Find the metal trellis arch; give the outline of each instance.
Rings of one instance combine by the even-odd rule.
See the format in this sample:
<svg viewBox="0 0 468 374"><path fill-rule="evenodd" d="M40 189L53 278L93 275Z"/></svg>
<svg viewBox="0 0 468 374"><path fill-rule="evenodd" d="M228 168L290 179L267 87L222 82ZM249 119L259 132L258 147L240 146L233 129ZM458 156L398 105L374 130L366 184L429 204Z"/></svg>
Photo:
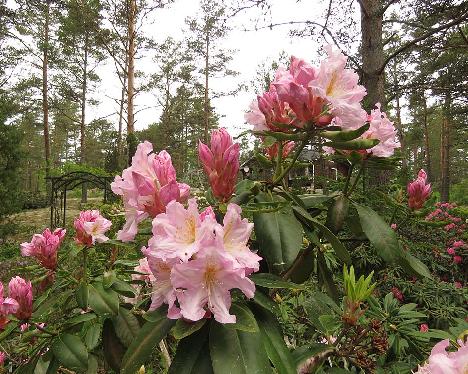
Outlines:
<svg viewBox="0 0 468 374"><path fill-rule="evenodd" d="M85 183L101 189L104 191L104 202L110 201L114 195L111 189L110 184L114 178L110 176L100 176L88 172L76 171L59 176L47 177L51 184L50 207L50 222L51 228L65 227L67 200L67 191L71 190Z"/></svg>

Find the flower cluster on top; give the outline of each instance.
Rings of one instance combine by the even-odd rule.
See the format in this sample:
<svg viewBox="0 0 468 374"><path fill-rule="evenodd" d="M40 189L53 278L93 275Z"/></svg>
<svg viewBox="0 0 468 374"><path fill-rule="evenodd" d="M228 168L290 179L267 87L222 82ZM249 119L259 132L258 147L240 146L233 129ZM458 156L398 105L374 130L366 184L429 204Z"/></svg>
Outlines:
<svg viewBox="0 0 468 374"><path fill-rule="evenodd" d="M366 94L365 88L358 84L359 76L352 70L346 68L347 57L340 52L335 50L330 46L325 47L328 56L317 68L300 59L292 56L289 69L279 68L268 90L251 103L248 111L245 116L246 122L252 125L255 132L290 132L324 127L330 125L338 126L345 130L354 130L368 122L370 127L360 138L364 139L378 139L379 143L366 152L381 157L390 157L400 145L396 138L396 130L392 123L380 109L380 103L368 115L360 103Z"/></svg>
<svg viewBox="0 0 468 374"><path fill-rule="evenodd" d="M234 315L228 314L231 303L230 289L238 288L249 298L254 297L255 285L247 276L259 269L260 257L249 249L247 244L254 225L241 217L241 208L235 204L229 204L222 224L217 223L215 215L210 206L200 213L195 199L190 199L187 208L175 200L168 204L165 212L155 217L152 223L153 236L142 250L152 274L148 275L153 287L151 309L157 308L164 303L169 305L168 318L183 318L194 321L213 315L219 323L233 323L237 320Z"/></svg>

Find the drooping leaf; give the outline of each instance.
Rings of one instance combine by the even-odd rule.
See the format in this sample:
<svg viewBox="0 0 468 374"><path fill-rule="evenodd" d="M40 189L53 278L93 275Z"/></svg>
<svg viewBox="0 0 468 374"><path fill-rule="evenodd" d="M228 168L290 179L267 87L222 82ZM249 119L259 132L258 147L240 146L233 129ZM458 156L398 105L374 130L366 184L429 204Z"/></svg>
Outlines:
<svg viewBox="0 0 468 374"><path fill-rule="evenodd" d="M284 207L278 211L269 213L254 213L255 234L259 243L259 251L261 256L265 258L271 271L278 274L289 268L299 253L302 243L302 226L294 215L290 207ZM256 196L256 201L261 202L273 202L273 200L263 193Z"/></svg>
<svg viewBox="0 0 468 374"><path fill-rule="evenodd" d="M349 208L349 199L345 196L342 195L337 197L332 205L328 211L326 225L332 233L337 234L342 228L345 220L348 214Z"/></svg>
<svg viewBox="0 0 468 374"><path fill-rule="evenodd" d="M259 326L263 344L270 360L279 374L287 374L296 373L296 369L294 360L284 341L280 325L273 314L262 308L255 308L254 312Z"/></svg>
<svg viewBox="0 0 468 374"><path fill-rule="evenodd" d="M114 290L110 289L104 289L103 285L97 282L92 285L89 285L89 300L88 300L90 308L94 311L99 315L114 315L118 313L119 309L119 301L118 294Z"/></svg>
<svg viewBox="0 0 468 374"><path fill-rule="evenodd" d="M135 289L129 284L119 279L115 279L111 285L111 289L122 295L126 297L134 297L135 295Z"/></svg>
<svg viewBox="0 0 468 374"><path fill-rule="evenodd" d="M209 324L204 324L202 328L181 340L178 345L175 356L170 366L168 374L212 374L213 372L208 342L209 328Z"/></svg>
<svg viewBox="0 0 468 374"><path fill-rule="evenodd" d="M319 284L323 285L329 296L337 303L339 299L339 293L333 278L333 275L329 268L327 267L324 256L322 252L317 252L317 256L318 276Z"/></svg>
<svg viewBox="0 0 468 374"><path fill-rule="evenodd" d="M334 348L332 346L325 344L314 343L306 346L302 346L295 349L292 353L293 358L296 366L297 367L304 363L306 360L319 354L325 354L328 352L333 352Z"/></svg>
<svg viewBox="0 0 468 374"><path fill-rule="evenodd" d="M139 323L137 319L132 312L120 306L118 316L113 317L113 321L116 334L124 345L128 347L133 342L137 335L140 329Z"/></svg>
<svg viewBox="0 0 468 374"><path fill-rule="evenodd" d="M122 360L121 374L134 374L139 367L150 358L151 353L157 345L167 334L175 323L176 321L165 318L154 322L147 321L142 327L132 343L127 350Z"/></svg>
<svg viewBox="0 0 468 374"><path fill-rule="evenodd" d="M255 303L265 309L276 315L280 314L280 310L278 304L275 303L271 298L260 291L256 290L254 297L252 300Z"/></svg>
<svg viewBox="0 0 468 374"><path fill-rule="evenodd" d="M96 323L90 325L86 331L85 337L84 340L85 344L90 351L97 347L99 340L101 336L101 325Z"/></svg>
<svg viewBox="0 0 468 374"><path fill-rule="evenodd" d="M362 126L355 130L330 131L324 131L320 133L320 136L335 142L344 142L356 139L369 129L370 125L371 124L366 124Z"/></svg>
<svg viewBox="0 0 468 374"><path fill-rule="evenodd" d="M172 335L177 339L180 340L194 333L203 327L206 322L206 319L202 319L196 322L186 321L182 319L178 319L175 325L171 331Z"/></svg>
<svg viewBox="0 0 468 374"><path fill-rule="evenodd" d="M226 324L226 327L230 329L234 329L249 332L258 332L259 330L254 316L252 312L245 303L234 303L230 309L230 313L236 315L236 322L232 324Z"/></svg>
<svg viewBox="0 0 468 374"><path fill-rule="evenodd" d="M354 139L356 140L352 140L344 142L327 142L322 145L324 146L331 147L336 149L345 150L357 150L373 148L375 146L379 143L379 140L375 139Z"/></svg>
<svg viewBox="0 0 468 374"><path fill-rule="evenodd" d="M222 324L213 321L211 324L209 340L211 359L215 374L222 374L226 373L237 374L246 374L255 373L259 374L266 373L271 374L271 369L266 352L261 343L261 336L259 332L251 333L228 328Z"/></svg>
<svg viewBox="0 0 468 374"><path fill-rule="evenodd" d="M110 367L117 372L119 372L121 367L121 363L125 352L125 348L117 336L112 322L110 319L105 319L103 326L103 334L102 332L104 358Z"/></svg>
<svg viewBox="0 0 468 374"><path fill-rule="evenodd" d="M269 273L257 273L259 274L254 274L249 277L256 285L267 288L275 288L292 289L296 289L301 290L305 289L304 286L288 281L284 280L276 275Z"/></svg>
<svg viewBox="0 0 468 374"><path fill-rule="evenodd" d="M66 367L70 369L77 369L86 370L88 363L88 353L86 347L82 341L78 336L69 334L60 334L54 341L51 347L55 357Z"/></svg>

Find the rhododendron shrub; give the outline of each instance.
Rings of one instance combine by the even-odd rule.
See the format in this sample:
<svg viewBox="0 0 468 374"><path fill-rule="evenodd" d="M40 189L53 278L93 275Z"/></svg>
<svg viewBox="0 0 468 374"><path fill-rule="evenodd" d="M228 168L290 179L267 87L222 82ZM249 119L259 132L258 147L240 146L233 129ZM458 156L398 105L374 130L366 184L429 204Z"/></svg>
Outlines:
<svg viewBox="0 0 468 374"><path fill-rule="evenodd" d="M262 181L239 180L240 146L225 128L213 130L209 144L199 142L197 152L209 188L202 200L190 195L191 188L178 179L169 152L155 149L147 140L139 144L129 166L111 184L112 191L122 199L125 223L113 238L111 218L96 209L79 212L65 246L65 230L46 230L21 246L22 255L35 257L41 266L35 279L25 280L15 277L10 283L8 298L0 292L0 328L8 329L8 337L24 339L32 346L30 357L23 356L8 365L19 370L39 366L52 372L58 366L79 373L111 370L125 374L133 374L150 361L155 347L174 356L166 361L169 373L293 373L305 369L316 372L328 357L367 371L371 365L343 346L362 346L358 338L363 331L374 334L364 338L375 343L374 351L382 355L388 343L382 326L369 318L361 331L359 324L372 304L369 300L375 286L370 284L372 275L355 279L349 247L339 239L345 237L349 242L367 240L383 261L398 265L412 276L429 277L430 273L426 266L401 247L396 233L401 224L386 221L370 208L357 202L352 195L367 165L388 164L399 145L394 126L377 102L368 114L361 104L367 92L358 82L358 75L346 66L347 58L342 54L327 46L327 57L318 67L294 56L288 68L279 68L268 90L253 101L245 118L263 145L256 156L272 172ZM337 315L316 315L320 333L313 350L292 353L285 340L278 320L278 289L303 290L311 277L319 281L317 295L328 304L317 309L335 311ZM303 151L317 145L325 147L340 164L345 181L342 191L327 195L299 193L288 186L288 176ZM343 275L345 287L339 287L329 263L346 266ZM422 193L408 192L419 204L427 192L424 185ZM394 306L406 300L401 291L395 290ZM344 229L344 224L352 218L358 231ZM39 283L51 271L55 273L46 285ZM452 247L456 253L465 244L453 241ZM171 336L169 349L165 337ZM415 333L420 327L413 321ZM326 336L328 344L320 343Z"/></svg>

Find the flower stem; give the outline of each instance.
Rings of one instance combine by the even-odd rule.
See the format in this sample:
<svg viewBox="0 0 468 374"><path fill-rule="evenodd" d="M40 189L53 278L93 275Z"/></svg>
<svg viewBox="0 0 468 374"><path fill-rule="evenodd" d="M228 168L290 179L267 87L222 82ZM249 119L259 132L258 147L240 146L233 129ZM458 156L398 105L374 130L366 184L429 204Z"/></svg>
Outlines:
<svg viewBox="0 0 468 374"><path fill-rule="evenodd" d="M350 196L351 194L354 190L361 176L364 169L364 164L362 164L358 171L358 173L355 178L351 187L346 195L346 196Z"/></svg>
<svg viewBox="0 0 468 374"><path fill-rule="evenodd" d="M301 152L307 144L307 140L305 140L301 142L301 143L294 154L293 158L290 163L282 172L278 177L275 173L275 178L272 183L275 185L277 184L285 177L297 160Z"/></svg>
<svg viewBox="0 0 468 374"><path fill-rule="evenodd" d="M353 165L352 163L347 174L347 176L344 188L343 190L343 194L346 195L348 190L350 181L354 167L354 163Z"/></svg>

